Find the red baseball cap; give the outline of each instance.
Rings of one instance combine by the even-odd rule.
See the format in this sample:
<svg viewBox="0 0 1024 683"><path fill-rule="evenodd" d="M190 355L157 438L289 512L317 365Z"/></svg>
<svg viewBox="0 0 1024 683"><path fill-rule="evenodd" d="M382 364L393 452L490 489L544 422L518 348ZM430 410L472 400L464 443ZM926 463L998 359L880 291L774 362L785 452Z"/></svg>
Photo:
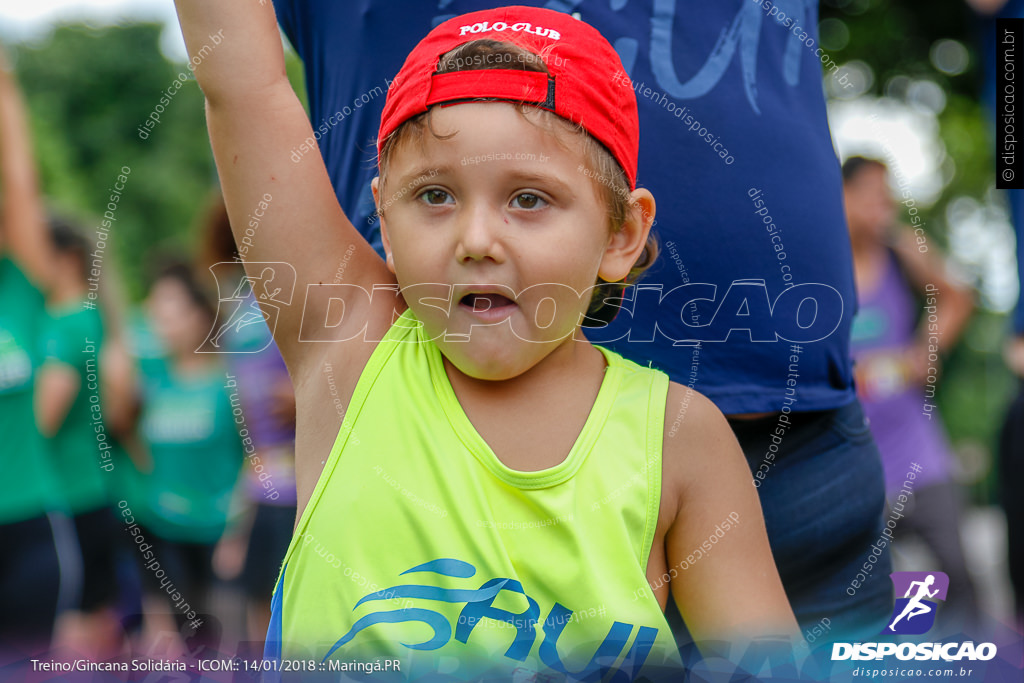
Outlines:
<svg viewBox="0 0 1024 683"><path fill-rule="evenodd" d="M631 188L636 188L639 130L636 97L618 55L605 38L593 27L565 13L536 7L511 6L464 14L437 25L410 53L388 92L378 137L378 154L386 140L402 123L436 105L454 104L481 99L493 99L530 104L549 111L582 127L608 149L624 170ZM437 73L439 58L462 44L480 39L490 39L510 43L540 56L550 73L500 69L491 69Z"/></svg>

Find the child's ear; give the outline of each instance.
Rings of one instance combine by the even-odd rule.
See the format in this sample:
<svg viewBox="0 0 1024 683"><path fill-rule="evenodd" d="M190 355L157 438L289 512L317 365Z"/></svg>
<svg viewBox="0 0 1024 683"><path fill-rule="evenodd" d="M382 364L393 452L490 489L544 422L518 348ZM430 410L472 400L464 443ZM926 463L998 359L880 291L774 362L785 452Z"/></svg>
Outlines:
<svg viewBox="0 0 1024 683"><path fill-rule="evenodd" d="M624 280L643 251L655 217L656 205L653 195L646 188L639 188L630 193L630 207L625 221L621 229L610 235L598 273L599 277L608 282L618 282Z"/></svg>
<svg viewBox="0 0 1024 683"><path fill-rule="evenodd" d="M380 221L380 225L382 244L385 254L386 266L392 274L396 274L394 265L393 256L384 216L380 213L379 180L379 176L371 180L371 188Z"/></svg>

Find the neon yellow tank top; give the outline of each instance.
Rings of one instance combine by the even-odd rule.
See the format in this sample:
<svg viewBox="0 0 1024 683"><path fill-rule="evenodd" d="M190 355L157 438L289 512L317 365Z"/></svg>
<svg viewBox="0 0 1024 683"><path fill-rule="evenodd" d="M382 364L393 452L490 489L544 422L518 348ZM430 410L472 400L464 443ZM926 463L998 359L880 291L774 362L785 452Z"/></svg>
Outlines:
<svg viewBox="0 0 1024 683"><path fill-rule="evenodd" d="M664 665L681 666L667 622L644 575L658 517L661 488L661 452L668 377L601 348L608 364L595 404L573 448L561 464L543 471L523 472L506 468L476 431L455 397L436 344L426 340L418 320L409 310L398 319L372 354L360 378L332 451L293 537L275 590L265 655L270 660L301 660L321 671L344 671L355 662L390 661L405 679L444 672L450 680L476 680L491 675L507 681L533 672L562 673L555 680L629 680Z"/></svg>

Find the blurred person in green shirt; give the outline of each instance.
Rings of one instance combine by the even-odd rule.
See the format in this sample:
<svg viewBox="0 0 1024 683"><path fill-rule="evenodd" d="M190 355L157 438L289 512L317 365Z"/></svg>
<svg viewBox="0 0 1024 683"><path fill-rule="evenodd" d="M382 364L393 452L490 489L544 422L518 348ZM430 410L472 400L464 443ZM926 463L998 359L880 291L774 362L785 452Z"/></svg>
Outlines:
<svg viewBox="0 0 1024 683"><path fill-rule="evenodd" d="M0 134L3 162L5 256L0 267L0 290L4 294L7 333L0 359L13 409L3 416L12 421L4 436L27 445L7 451L13 455L23 450L33 456L5 458L5 465L25 469L24 475L6 478L12 490L0 498L1 516L34 525L33 541L26 540L17 526L7 528L17 534L5 547L29 544L38 549L42 547L34 537L50 538L44 560L15 566L19 552L8 558L11 573L2 579L4 605L26 603L33 620L47 621L46 631L55 631L55 644L96 659L115 655L120 645L120 627L114 607L118 598L117 559L126 549L110 508L108 481L115 464L115 440L107 425L108 415L118 415L124 402L105 400L130 390L130 383L115 381L100 368L113 351L105 346L104 320L100 313L99 281L90 284L89 243L80 229L61 218L46 219L33 158L26 109L16 82L8 70L3 70L0 82ZM11 628L21 638L21 614ZM50 512L46 531L39 515ZM42 633L25 637L42 640ZM39 588L25 591L24 584Z"/></svg>
<svg viewBox="0 0 1024 683"><path fill-rule="evenodd" d="M101 314L100 298L88 281L90 247L81 230L64 220L50 219L51 254L49 259L55 266L47 297L47 316L42 335L43 363L38 373L35 396L36 421L49 446L59 488L72 516L78 545L78 583L73 606L58 620L58 644L95 659L106 659L118 653L121 641L121 625L117 611L119 567L127 552L126 537L113 512L111 494L114 468L131 466L119 448L114 432L107 423L109 403L105 400L109 385L103 368L109 356L106 316Z"/></svg>
<svg viewBox="0 0 1024 683"><path fill-rule="evenodd" d="M37 344L44 313L43 296L10 256L6 229L11 223L5 219L5 229L0 244L0 293L5 303L0 309L0 431L4 436L2 455L3 474L0 481L0 593L0 666L13 659L41 653L49 647L61 589L60 572L52 518L47 514L60 508L59 496L42 437L36 428L33 413L33 384L39 363Z"/></svg>
<svg viewBox="0 0 1024 683"><path fill-rule="evenodd" d="M33 407L34 382L42 360L40 341L46 321L43 288L52 275L52 265L44 258L48 250L44 213L40 199L25 112L19 89L4 54L0 49L0 187L3 193L0 239L0 375L0 430L5 442L0 457L3 475L0 479L0 602L0 663L43 652L49 647L63 587L57 538L70 539L66 521L57 517L63 509L44 439L37 428Z"/></svg>
<svg viewBox="0 0 1024 683"><path fill-rule="evenodd" d="M198 283L191 267L182 262L168 264L158 272L146 301L147 318L164 353L139 359L142 378L139 429L151 455L152 471L144 476L140 493L145 508L137 513L165 573L161 578L155 570L143 572L147 590L147 620L152 614L154 627L167 631L173 625L165 607L169 606L177 631L208 647L212 627L203 628L214 579L213 556L218 542L235 516L236 494L243 454L227 377L220 355L205 343L215 317L215 310Z"/></svg>

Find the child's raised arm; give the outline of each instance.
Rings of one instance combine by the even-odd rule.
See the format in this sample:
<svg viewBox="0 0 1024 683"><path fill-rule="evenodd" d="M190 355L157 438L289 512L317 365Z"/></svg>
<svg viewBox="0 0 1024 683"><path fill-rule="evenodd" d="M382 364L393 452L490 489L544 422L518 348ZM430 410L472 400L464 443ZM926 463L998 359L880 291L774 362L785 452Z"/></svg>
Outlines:
<svg viewBox="0 0 1024 683"><path fill-rule="evenodd" d="M3 246L38 288L48 289L52 278L52 247L49 238L44 207L39 189L26 106L21 92L2 46L0 46L0 186L3 192L2 210Z"/></svg>
<svg viewBox="0 0 1024 683"><path fill-rule="evenodd" d="M282 45L271 3L248 0L176 0L177 11L196 78L205 96L209 133L232 229L257 296L280 289L281 293L260 300L266 314L269 307L279 309L273 335L293 375L302 360L318 354L300 354L299 329L307 340L326 340L326 298L320 290L307 297L307 285L332 284L339 264L352 246L343 284L356 285L369 292L373 285L395 282L382 261L349 222L339 205L320 156L313 153L293 162L290 151L313 137L312 127L286 77ZM384 316L373 315L363 297L345 296L352 288L330 294L343 300L345 315L341 325L330 328L330 334L348 336L371 319L390 318L390 307ZM285 303L293 268L296 280L290 303ZM289 265L266 266L266 261Z"/></svg>

